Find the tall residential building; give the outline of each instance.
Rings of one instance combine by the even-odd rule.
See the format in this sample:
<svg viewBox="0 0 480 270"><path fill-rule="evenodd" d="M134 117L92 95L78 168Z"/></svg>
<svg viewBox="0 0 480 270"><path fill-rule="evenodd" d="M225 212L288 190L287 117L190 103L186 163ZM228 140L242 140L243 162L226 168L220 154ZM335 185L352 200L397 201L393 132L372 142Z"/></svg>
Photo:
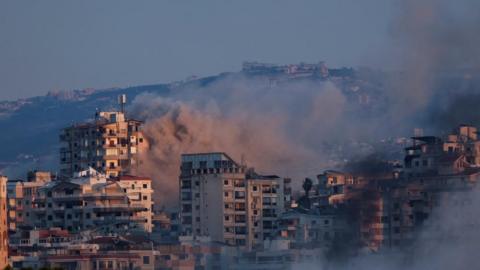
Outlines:
<svg viewBox="0 0 480 270"><path fill-rule="evenodd" d="M141 132L141 128L142 122L127 118L124 112L98 112L94 121L80 124L75 124L64 129L60 136L61 145L60 152L61 174L65 177L70 177L76 172L88 169L90 167L103 172L110 176L115 177L120 175L129 173L137 168L139 161L138 155L146 145L146 143Z"/></svg>
<svg viewBox="0 0 480 270"><path fill-rule="evenodd" d="M7 183L8 179L4 176L0 176L0 269L2 269L8 265L8 235L7 230L8 232L7 217Z"/></svg>
<svg viewBox="0 0 480 270"><path fill-rule="evenodd" d="M274 221L285 209L290 199L289 181L276 176L262 176L236 162L225 153L207 153L203 154L182 154L182 160L180 180L181 224L183 234L194 236L209 236L213 241L217 241L232 245L240 246L249 250L258 246L262 245L264 239L271 237L275 227Z"/></svg>

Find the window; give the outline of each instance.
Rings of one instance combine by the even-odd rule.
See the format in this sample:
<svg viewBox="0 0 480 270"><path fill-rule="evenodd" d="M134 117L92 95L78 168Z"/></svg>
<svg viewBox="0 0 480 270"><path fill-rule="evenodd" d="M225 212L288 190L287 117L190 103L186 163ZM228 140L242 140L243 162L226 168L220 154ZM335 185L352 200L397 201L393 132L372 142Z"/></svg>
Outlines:
<svg viewBox="0 0 480 270"><path fill-rule="evenodd" d="M229 181L228 180L224 180L224 185L228 185L229 183Z"/></svg>
<svg viewBox="0 0 480 270"><path fill-rule="evenodd" d="M143 196L143 200L147 200L149 198L147 196Z"/></svg>
<svg viewBox="0 0 480 270"><path fill-rule="evenodd" d="M143 256L143 264L147 265L150 264L150 257L148 256Z"/></svg>
<svg viewBox="0 0 480 270"><path fill-rule="evenodd" d="M243 191L235 191L235 198L240 199L246 198L245 197L245 192Z"/></svg>

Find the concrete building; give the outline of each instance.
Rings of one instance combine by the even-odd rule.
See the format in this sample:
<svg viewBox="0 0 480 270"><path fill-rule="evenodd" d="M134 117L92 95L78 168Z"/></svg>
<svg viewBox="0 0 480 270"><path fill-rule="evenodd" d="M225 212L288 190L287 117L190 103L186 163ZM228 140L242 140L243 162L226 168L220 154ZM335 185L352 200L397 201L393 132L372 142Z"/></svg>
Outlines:
<svg viewBox="0 0 480 270"><path fill-rule="evenodd" d="M404 161L404 171L407 177L437 175L452 175L469 171L473 168L475 169L480 167L480 142L477 137L477 128L467 125L461 125L450 134L443 139L439 137L429 136L412 137L413 145L406 148L406 155Z"/></svg>
<svg viewBox="0 0 480 270"><path fill-rule="evenodd" d="M182 234L194 236L208 236L214 241L251 249L262 244L263 240L271 236L274 229L274 221L285 209L290 199L289 181L275 176L263 176L256 174L253 170L249 170L243 165L236 162L224 153L207 153L203 154L186 154L182 155L180 182L181 224Z"/></svg>
<svg viewBox="0 0 480 270"><path fill-rule="evenodd" d="M299 249L304 248L321 248L326 249L332 247L335 243L335 241L349 241L351 236L345 219L339 209L327 208L318 211L312 211L306 212L295 209L283 213L277 220L277 239L290 240L290 247Z"/></svg>
<svg viewBox="0 0 480 270"><path fill-rule="evenodd" d="M2 269L8 265L8 235L7 212L7 183L8 179L4 176L0 176L0 269Z"/></svg>
<svg viewBox="0 0 480 270"><path fill-rule="evenodd" d="M70 177L75 173L89 168L90 167L114 177L124 174L133 173L139 164L139 153L146 147L146 143L141 132L141 128L142 122L127 118L124 112L98 112L94 121L80 124L76 124L66 128L62 132L60 136L61 145L60 152L61 174L64 177Z"/></svg>
<svg viewBox="0 0 480 270"><path fill-rule="evenodd" d="M86 230L101 233L123 232L129 230L138 230L151 232L152 226L151 220L152 214L152 206L151 195L153 191L151 187L151 181L147 178L140 178L126 177L124 181L108 179L106 175L91 169L80 173L75 177L66 181L55 181L49 182L38 188L35 197L24 193L23 200L32 202L31 216L35 217L24 224L34 228L48 228L57 227L73 232L78 232Z"/></svg>
<svg viewBox="0 0 480 270"><path fill-rule="evenodd" d="M136 206L140 206L148 210L139 212L138 215L144 218L146 221L143 225L144 230L148 232L152 232L152 221L154 209L153 198L152 200L153 192L151 179L146 177L133 176L129 175L121 175L116 180L117 182L127 195L129 199L130 204Z"/></svg>
<svg viewBox="0 0 480 270"><path fill-rule="evenodd" d="M9 231L13 233L18 229L26 228L30 228L30 226L35 221L36 217L34 213L34 209L33 202L38 195L38 189L51 181L52 177L50 172L34 171L27 174L27 181L19 180L11 180L7 182L8 198L8 223Z"/></svg>
<svg viewBox="0 0 480 270"><path fill-rule="evenodd" d="M12 263L15 269L26 268L38 269L42 267L57 268L68 270L73 270L82 269L88 270L111 269L127 270L128 269L151 270L155 269L155 260L158 254L152 247L152 242L142 237L127 236L123 237L114 236L86 237L85 235L73 234L65 230L57 229L43 229L41 230L30 230L28 237L21 239L18 243L14 243L10 246L13 251L12 258Z"/></svg>

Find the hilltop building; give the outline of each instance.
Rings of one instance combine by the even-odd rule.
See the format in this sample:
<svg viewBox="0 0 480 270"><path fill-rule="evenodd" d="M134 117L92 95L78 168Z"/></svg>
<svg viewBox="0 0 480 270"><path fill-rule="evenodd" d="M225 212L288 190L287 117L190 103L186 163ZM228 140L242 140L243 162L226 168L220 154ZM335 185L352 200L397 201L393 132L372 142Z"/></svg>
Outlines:
<svg viewBox="0 0 480 270"><path fill-rule="evenodd" d="M251 62L245 61L242 66L242 71L248 74L253 75L286 75L292 77L302 77L316 75L325 78L329 76L329 71L327 67L323 61L322 61L317 64L310 64L306 63L283 65L278 65L265 63L255 62Z"/></svg>
<svg viewBox="0 0 480 270"><path fill-rule="evenodd" d="M80 124L75 124L64 129L60 136L61 145L60 152L61 175L65 177L72 177L74 173L87 169L91 167L99 171L104 172L107 176L116 177L123 174L131 173L136 169L140 162L139 155L146 146L146 142L141 131L142 122L134 119L128 119L123 110L120 112L97 112L94 121Z"/></svg>
<svg viewBox="0 0 480 270"><path fill-rule="evenodd" d="M249 250L263 245L263 241L273 236L276 218L285 211L291 199L290 180L273 175L267 176L258 175L253 170L249 170L243 165L238 163L224 153L206 153L202 154L182 154L182 160L180 180L181 226L183 235L195 236L208 236L214 241L243 247Z"/></svg>

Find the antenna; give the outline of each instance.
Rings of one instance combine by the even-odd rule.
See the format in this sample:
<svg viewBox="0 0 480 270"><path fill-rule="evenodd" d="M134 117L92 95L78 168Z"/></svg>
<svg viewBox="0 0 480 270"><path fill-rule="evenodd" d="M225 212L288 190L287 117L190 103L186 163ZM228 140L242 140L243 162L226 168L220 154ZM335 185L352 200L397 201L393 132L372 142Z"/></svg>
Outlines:
<svg viewBox="0 0 480 270"><path fill-rule="evenodd" d="M127 100L127 98L125 94L121 94L123 95L118 96L118 100L120 107L122 113L125 113L125 107Z"/></svg>
<svg viewBox="0 0 480 270"><path fill-rule="evenodd" d="M245 157L243 153L241 155L241 165L242 167L246 167Z"/></svg>

